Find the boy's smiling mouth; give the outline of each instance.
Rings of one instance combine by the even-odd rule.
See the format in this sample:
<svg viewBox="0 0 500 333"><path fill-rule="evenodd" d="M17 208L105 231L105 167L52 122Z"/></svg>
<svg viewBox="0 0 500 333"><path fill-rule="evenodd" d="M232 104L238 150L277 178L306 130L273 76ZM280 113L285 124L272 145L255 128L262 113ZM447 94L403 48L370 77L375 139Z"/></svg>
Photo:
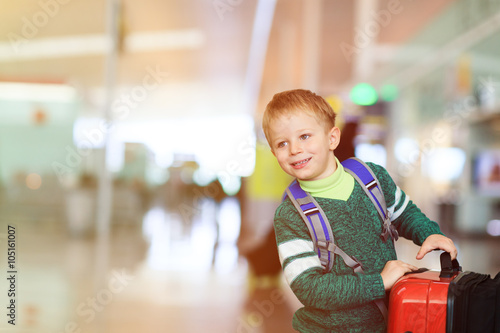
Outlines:
<svg viewBox="0 0 500 333"><path fill-rule="evenodd" d="M304 159L297 162L291 163L292 167L296 168L300 168L304 167L307 163L308 162L312 159L310 158L306 158L308 159Z"/></svg>

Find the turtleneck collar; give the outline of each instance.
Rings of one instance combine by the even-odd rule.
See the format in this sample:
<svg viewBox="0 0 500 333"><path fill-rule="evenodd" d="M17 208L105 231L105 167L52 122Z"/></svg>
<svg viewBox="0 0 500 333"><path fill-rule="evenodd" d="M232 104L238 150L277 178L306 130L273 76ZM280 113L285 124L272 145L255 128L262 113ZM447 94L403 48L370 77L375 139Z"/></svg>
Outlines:
<svg viewBox="0 0 500 333"><path fill-rule="evenodd" d="M334 173L331 175L322 179L310 181L305 181L299 180L299 183L303 190L310 193L314 197L323 197L333 199L337 199L346 201L349 197L354 187L354 178L345 171L341 163L335 158L337 167Z"/></svg>

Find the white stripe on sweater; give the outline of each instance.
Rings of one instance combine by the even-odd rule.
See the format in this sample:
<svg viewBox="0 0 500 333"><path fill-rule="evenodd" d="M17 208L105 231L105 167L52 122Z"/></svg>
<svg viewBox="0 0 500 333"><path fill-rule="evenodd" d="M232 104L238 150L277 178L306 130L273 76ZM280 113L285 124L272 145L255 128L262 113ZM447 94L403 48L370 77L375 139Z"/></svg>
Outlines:
<svg viewBox="0 0 500 333"><path fill-rule="evenodd" d="M405 200L403 204L398 210L394 212L393 216L391 217L391 221L393 221L396 219L403 213L407 206L410 200L409 195L406 195L405 198Z"/></svg>
<svg viewBox="0 0 500 333"><path fill-rule="evenodd" d="M389 206L388 211L390 218L391 222L397 219L403 212L406 208L410 200L409 195L405 194L405 198L404 202L401 206L397 211L394 211L395 207L399 204L402 198L403 192L399 187L400 186L397 186L395 195L395 199L394 203L390 208Z"/></svg>
<svg viewBox="0 0 500 333"><path fill-rule="evenodd" d="M318 255L313 255L313 256L296 259L287 264L284 269L284 274L285 278L290 286L294 280L301 274L306 271L312 268L317 267L322 268Z"/></svg>
<svg viewBox="0 0 500 333"><path fill-rule="evenodd" d="M400 201L401 197L401 189L397 186L395 195L394 204L391 206L387 208L389 216L391 217L391 221L393 220L392 217L393 213L394 215L394 210L398 202Z"/></svg>
<svg viewBox="0 0 500 333"><path fill-rule="evenodd" d="M278 250L281 264L282 265L285 260L294 256L309 252L314 251L313 242L301 239L295 239L283 243L278 246Z"/></svg>

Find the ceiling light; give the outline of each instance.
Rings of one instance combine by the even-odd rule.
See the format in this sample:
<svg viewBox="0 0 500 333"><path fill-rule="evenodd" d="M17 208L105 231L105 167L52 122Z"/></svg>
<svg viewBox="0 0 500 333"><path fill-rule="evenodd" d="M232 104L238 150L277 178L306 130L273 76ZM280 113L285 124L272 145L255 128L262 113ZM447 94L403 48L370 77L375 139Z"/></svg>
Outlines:
<svg viewBox="0 0 500 333"><path fill-rule="evenodd" d="M353 87L350 93L350 97L352 102L356 104L366 106L375 104L377 102L378 98L376 90L368 83L360 83Z"/></svg>

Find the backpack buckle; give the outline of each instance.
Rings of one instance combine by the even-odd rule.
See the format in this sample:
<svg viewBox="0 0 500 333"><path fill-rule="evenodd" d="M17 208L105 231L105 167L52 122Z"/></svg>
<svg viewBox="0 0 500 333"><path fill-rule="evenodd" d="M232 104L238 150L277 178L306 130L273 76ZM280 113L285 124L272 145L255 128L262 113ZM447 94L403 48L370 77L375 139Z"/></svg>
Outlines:
<svg viewBox="0 0 500 333"><path fill-rule="evenodd" d="M327 241L318 240L316 243L316 246L319 248L326 250L330 252L334 252L336 247L336 246L333 242Z"/></svg>
<svg viewBox="0 0 500 333"><path fill-rule="evenodd" d="M390 222L389 218L386 218L383 225L383 231L380 236L385 243L389 237L393 239L393 241L397 241L399 237L399 236L398 232L395 226Z"/></svg>
<svg viewBox="0 0 500 333"><path fill-rule="evenodd" d="M352 267L354 271L354 272L358 273L362 273L363 271L363 266L361 262L355 256L351 256L351 257L356 263L356 265Z"/></svg>

